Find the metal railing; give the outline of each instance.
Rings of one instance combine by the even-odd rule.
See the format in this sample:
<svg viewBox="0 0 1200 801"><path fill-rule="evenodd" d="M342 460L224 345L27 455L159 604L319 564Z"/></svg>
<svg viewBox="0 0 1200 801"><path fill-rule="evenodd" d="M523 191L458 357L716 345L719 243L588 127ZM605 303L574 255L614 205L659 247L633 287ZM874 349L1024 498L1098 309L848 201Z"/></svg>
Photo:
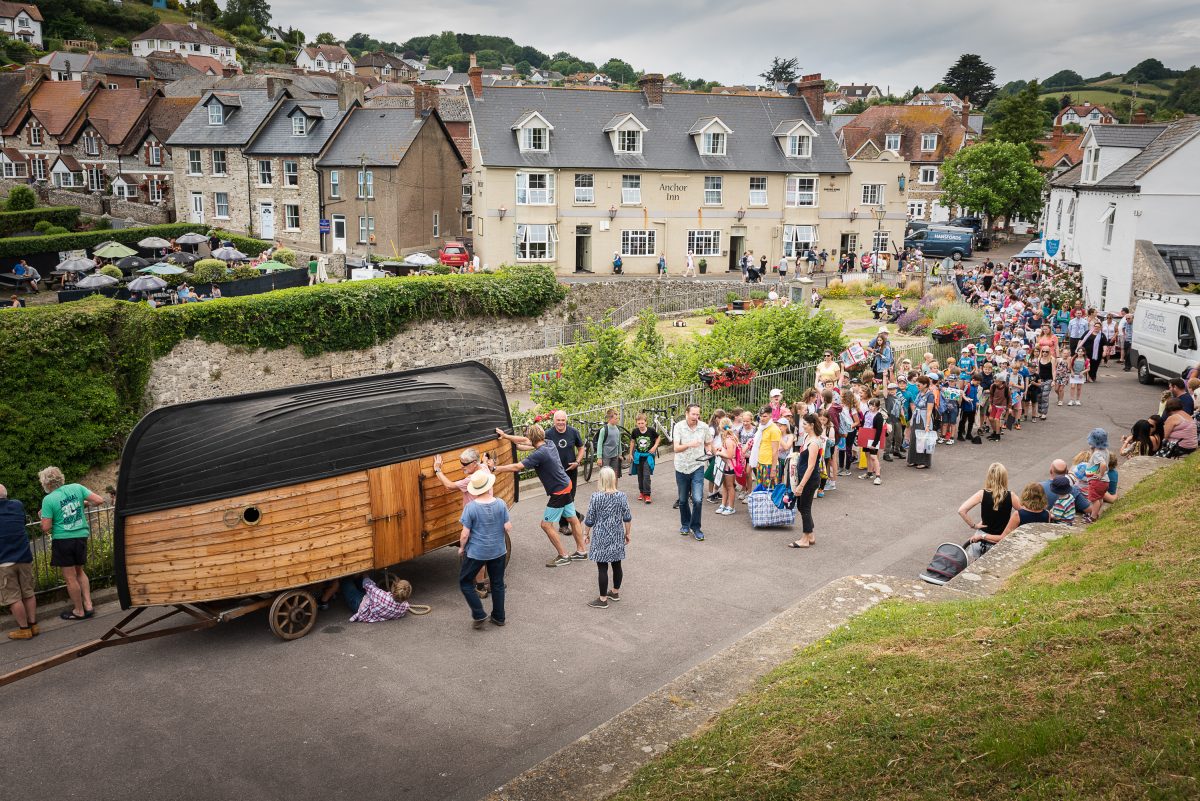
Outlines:
<svg viewBox="0 0 1200 801"><path fill-rule="evenodd" d="M650 410L674 410L673 420L680 420L688 404L699 404L705 420L717 407L729 411L736 408L756 410L768 402L771 389L782 389L786 401L798 401L805 390L815 386L817 363L758 373L745 385L715 389L699 382L673 392L634 398L618 399L586 409L568 411L568 418L571 424L584 431L586 423L599 423L608 409L615 409L619 416L619 425L628 429L634 425L636 414ZM957 359L961 342L940 343L927 339L894 348L895 364L899 365L907 357L918 370L925 353L930 353L944 365L947 359Z"/></svg>
<svg viewBox="0 0 1200 801"><path fill-rule="evenodd" d="M113 541L114 525L114 506L101 506L86 511L90 533L88 540L86 571L93 589L108 586L114 579ZM65 581L59 568L51 565L51 536L43 533L38 520L26 524L34 559L32 569L36 594L40 598L65 589Z"/></svg>

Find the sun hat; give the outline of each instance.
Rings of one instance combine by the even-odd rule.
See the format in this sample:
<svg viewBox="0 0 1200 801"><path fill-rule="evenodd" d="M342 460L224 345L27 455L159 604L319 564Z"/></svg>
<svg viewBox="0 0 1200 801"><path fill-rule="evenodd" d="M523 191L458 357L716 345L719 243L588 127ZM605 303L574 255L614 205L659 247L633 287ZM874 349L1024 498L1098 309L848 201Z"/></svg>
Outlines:
<svg viewBox="0 0 1200 801"><path fill-rule="evenodd" d="M897 383L889 383L887 386L888 389L897 389L899 388Z"/></svg>
<svg viewBox="0 0 1200 801"><path fill-rule="evenodd" d="M1089 446L1093 448L1104 449L1108 449L1108 435L1106 430L1102 428L1095 428L1089 434L1087 440Z"/></svg>
<svg viewBox="0 0 1200 801"><path fill-rule="evenodd" d="M781 389L775 388L770 391L769 396L770 397L782 396L783 393Z"/></svg>
<svg viewBox="0 0 1200 801"><path fill-rule="evenodd" d="M1063 474L1054 478L1051 482L1051 489L1057 494L1061 495L1069 492L1071 485L1069 478Z"/></svg>
<svg viewBox="0 0 1200 801"><path fill-rule="evenodd" d="M495 475L489 471L477 470L471 477L467 487L468 493L473 496L479 496L485 494L491 490L495 481Z"/></svg>

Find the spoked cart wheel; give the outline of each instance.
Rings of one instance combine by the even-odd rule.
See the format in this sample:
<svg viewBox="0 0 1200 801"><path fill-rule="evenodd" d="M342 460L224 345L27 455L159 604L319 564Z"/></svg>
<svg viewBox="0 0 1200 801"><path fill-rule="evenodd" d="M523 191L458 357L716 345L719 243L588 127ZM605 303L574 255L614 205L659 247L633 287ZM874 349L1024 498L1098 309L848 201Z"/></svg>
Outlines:
<svg viewBox="0 0 1200 801"><path fill-rule="evenodd" d="M282 640L294 640L302 637L311 631L315 624L318 610L315 596L307 590L289 590L281 593L272 602L269 612L269 622L272 632Z"/></svg>

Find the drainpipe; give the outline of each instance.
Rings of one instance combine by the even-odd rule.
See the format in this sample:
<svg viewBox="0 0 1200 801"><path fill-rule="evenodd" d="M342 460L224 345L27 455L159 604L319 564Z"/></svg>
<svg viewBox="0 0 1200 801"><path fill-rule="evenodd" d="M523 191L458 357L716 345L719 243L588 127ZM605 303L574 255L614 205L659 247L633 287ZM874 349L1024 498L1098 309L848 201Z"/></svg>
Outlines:
<svg viewBox="0 0 1200 801"><path fill-rule="evenodd" d="M253 226L254 220L253 215L251 173L251 162L257 160L246 156L243 151L243 159L245 163L247 182L247 199L248 221L248 235L253 235Z"/></svg>

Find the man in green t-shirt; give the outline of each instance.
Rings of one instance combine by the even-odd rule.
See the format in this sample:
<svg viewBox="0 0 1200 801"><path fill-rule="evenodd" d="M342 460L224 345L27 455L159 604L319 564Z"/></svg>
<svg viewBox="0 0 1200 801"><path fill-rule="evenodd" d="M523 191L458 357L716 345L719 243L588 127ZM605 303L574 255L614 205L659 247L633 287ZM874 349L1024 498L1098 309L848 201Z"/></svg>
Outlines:
<svg viewBox="0 0 1200 801"><path fill-rule="evenodd" d="M102 497L79 484L66 484L62 470L52 466L41 471L37 477L46 494L40 510L41 531L51 534L51 565L61 567L73 607L59 615L63 620L81 620L95 615L90 593L90 583L85 571L87 556L87 539L90 533L85 506L99 506L104 502Z"/></svg>
<svg viewBox="0 0 1200 801"><path fill-rule="evenodd" d="M308 270L309 286L317 284L319 266L319 262L315 254L310 256L310 259L307 264Z"/></svg>

